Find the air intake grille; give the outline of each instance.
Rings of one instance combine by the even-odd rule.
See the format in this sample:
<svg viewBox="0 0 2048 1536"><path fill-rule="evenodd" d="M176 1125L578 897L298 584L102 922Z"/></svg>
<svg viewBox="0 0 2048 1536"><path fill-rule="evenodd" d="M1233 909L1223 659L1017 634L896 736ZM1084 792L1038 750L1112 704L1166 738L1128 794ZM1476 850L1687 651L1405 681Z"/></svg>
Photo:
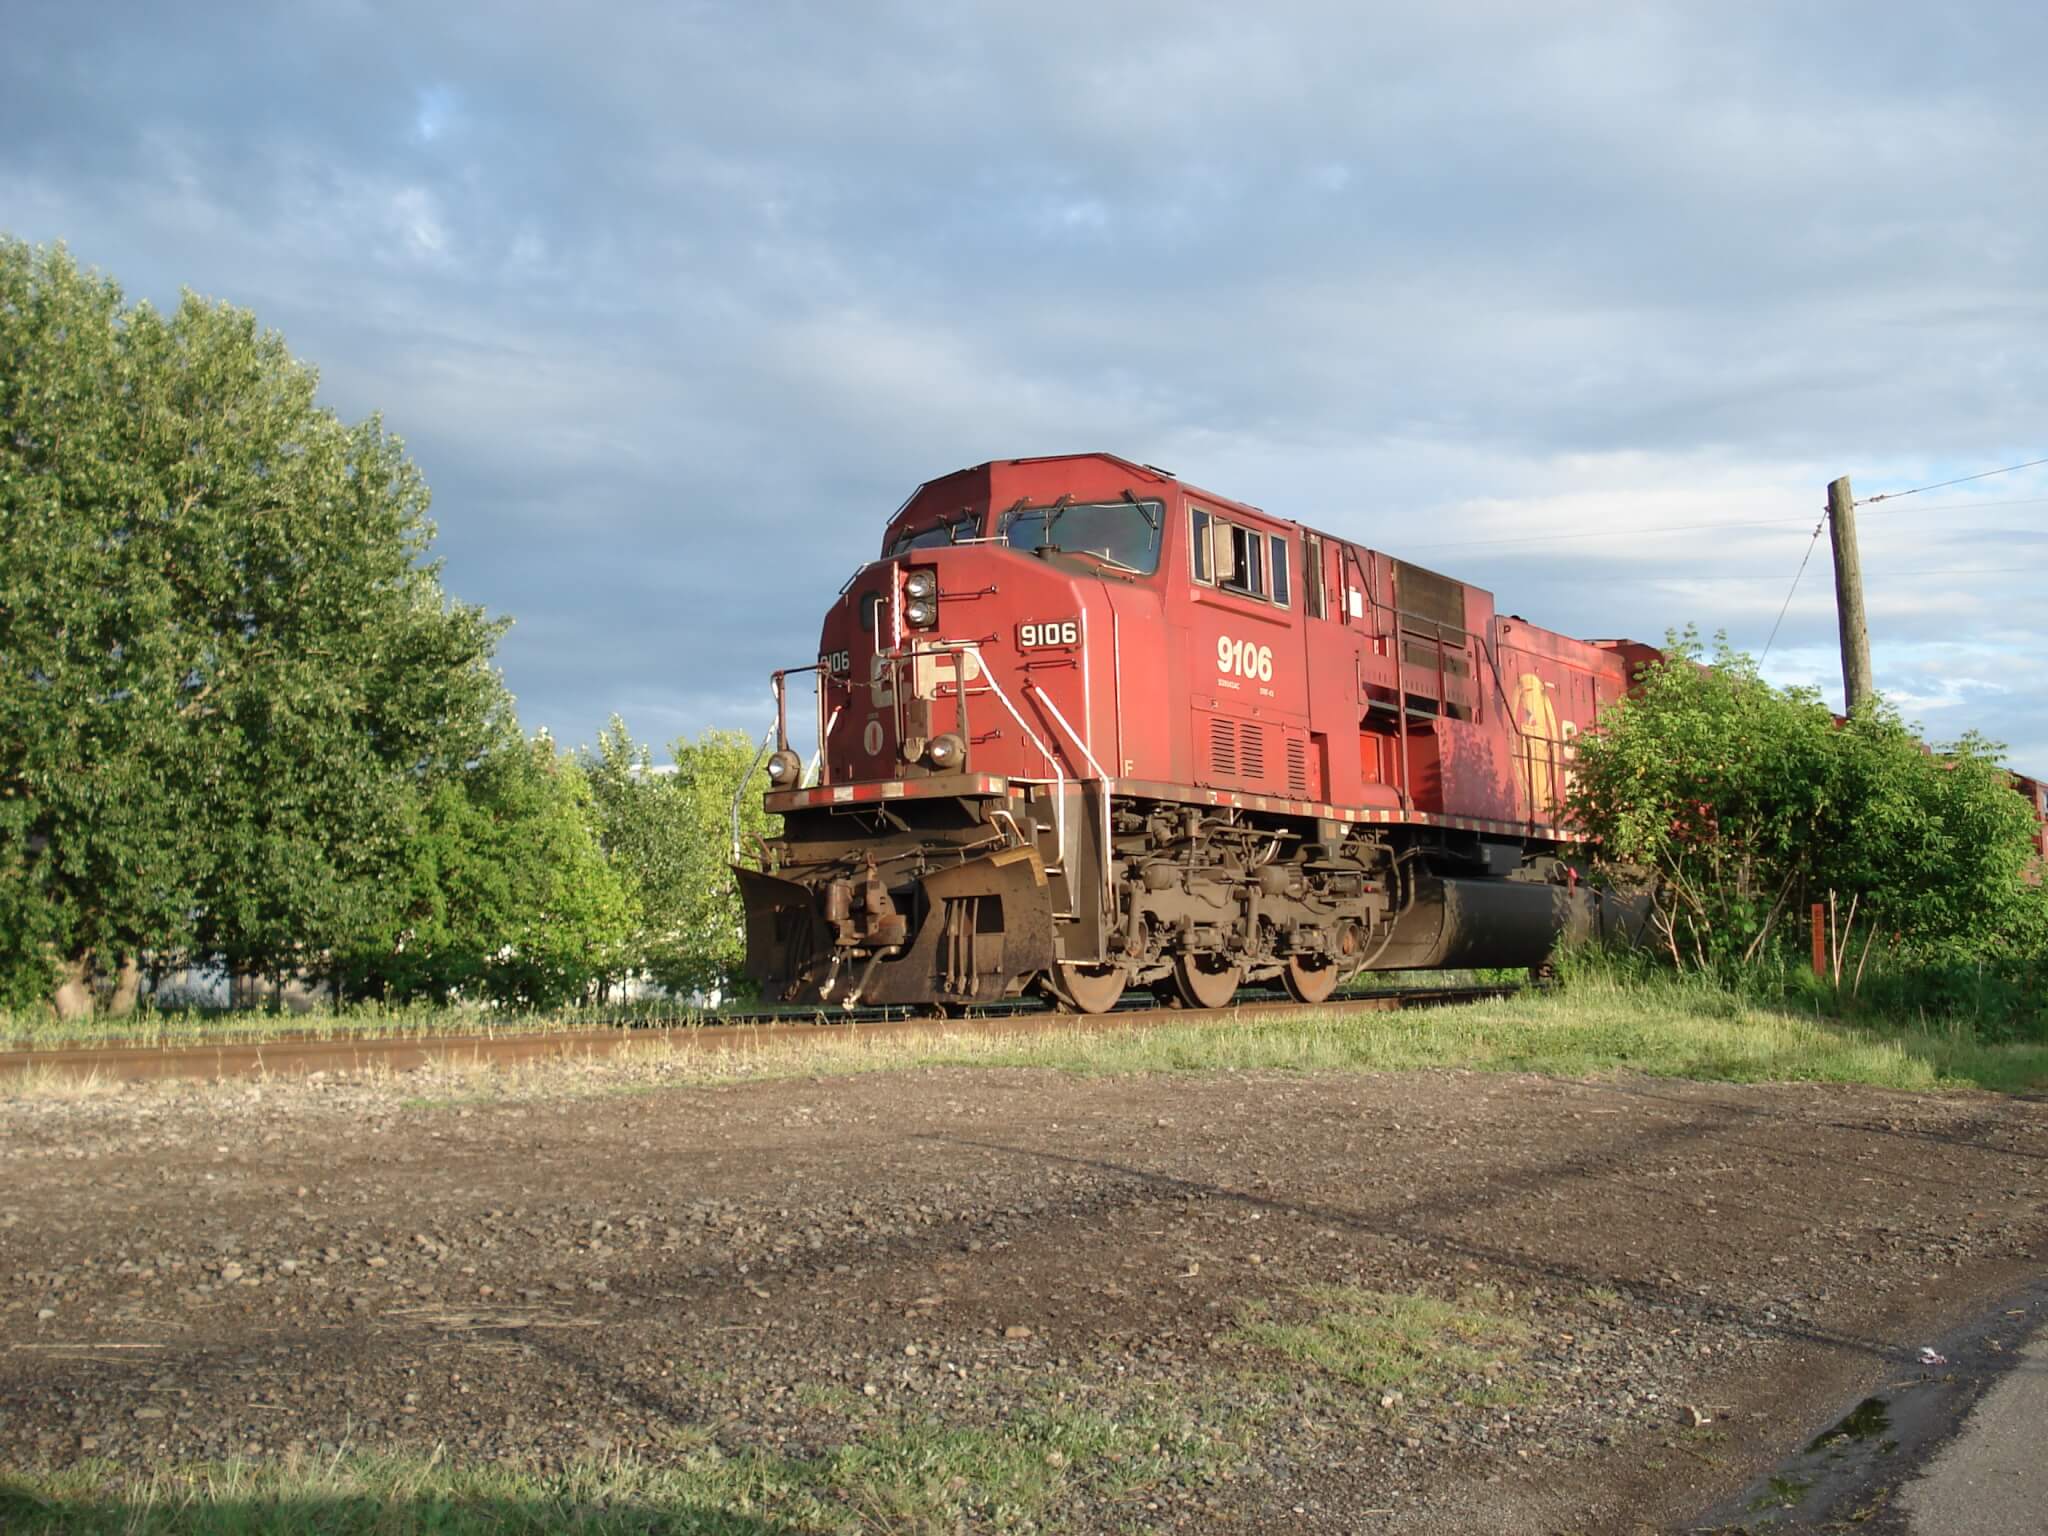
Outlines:
<svg viewBox="0 0 2048 1536"><path fill-rule="evenodd" d="M1221 718L1213 718L1210 723L1211 768L1218 774L1234 777L1238 775L1238 759L1235 735L1232 722Z"/></svg>
<svg viewBox="0 0 2048 1536"><path fill-rule="evenodd" d="M1195 726L1198 744L1205 742L1204 778L1208 782L1233 784L1251 788L1279 790L1279 785L1268 780L1269 773L1277 778L1283 770L1292 793L1305 799L1312 791L1312 773L1306 742L1276 722L1240 718L1204 712L1198 713ZM1282 760L1269 759L1269 753L1282 755Z"/></svg>
<svg viewBox="0 0 2048 1536"><path fill-rule="evenodd" d="M1249 780L1262 780L1265 776L1266 770L1264 761L1265 733L1263 726L1253 722L1240 722L1240 753L1243 776Z"/></svg>
<svg viewBox="0 0 2048 1536"><path fill-rule="evenodd" d="M1290 738L1286 743L1287 775L1290 794L1298 798L1306 798L1310 794L1306 743L1297 738Z"/></svg>

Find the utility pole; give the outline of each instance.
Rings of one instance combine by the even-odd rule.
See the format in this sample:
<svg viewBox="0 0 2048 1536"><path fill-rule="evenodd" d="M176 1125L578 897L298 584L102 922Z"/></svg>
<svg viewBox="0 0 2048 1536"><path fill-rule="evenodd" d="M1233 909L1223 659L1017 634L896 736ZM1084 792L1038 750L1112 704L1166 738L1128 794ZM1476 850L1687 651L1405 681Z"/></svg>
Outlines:
<svg viewBox="0 0 2048 1536"><path fill-rule="evenodd" d="M1852 713L1875 696L1850 479L1845 475L1828 486L1828 512L1835 576L1840 643L1847 712Z"/></svg>

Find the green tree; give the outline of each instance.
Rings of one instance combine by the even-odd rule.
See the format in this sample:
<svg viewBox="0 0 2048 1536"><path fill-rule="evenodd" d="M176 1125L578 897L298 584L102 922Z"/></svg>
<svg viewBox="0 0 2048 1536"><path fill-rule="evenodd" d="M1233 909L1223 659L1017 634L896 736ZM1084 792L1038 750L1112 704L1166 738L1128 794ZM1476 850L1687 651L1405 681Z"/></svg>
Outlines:
<svg viewBox="0 0 2048 1536"><path fill-rule="evenodd" d="M85 985L146 950L218 952L253 970L305 964L389 926L388 872L420 795L476 757L510 713L490 658L501 624L445 598L427 551L426 489L398 443L374 419L350 428L315 402L317 376L244 312L187 295L172 314L123 303L118 287L54 251L0 237L0 918L0 991L55 993L60 1008L82 1007Z"/></svg>
<svg viewBox="0 0 2048 1536"><path fill-rule="evenodd" d="M744 732L707 730L694 741L679 739L670 746L672 768L656 768L650 749L634 742L623 722L615 716L593 749L583 752L606 854L625 881L640 918L633 946L637 970L666 989L681 994L736 990L744 957L744 919L730 865L733 799L759 750ZM778 820L767 815L760 796L765 782L756 776L739 799L741 841L774 835Z"/></svg>
<svg viewBox="0 0 2048 1536"><path fill-rule="evenodd" d="M506 740L464 773L441 778L427 789L407 838L393 892L395 916L391 931L374 946L359 946L346 960L346 985L353 995L445 1003L461 996L487 998L505 1005L544 1009L584 1000L624 968L635 919L631 898L600 848L590 784L575 759L559 756L545 733L530 741Z"/></svg>
<svg viewBox="0 0 2048 1536"><path fill-rule="evenodd" d="M2041 891L2029 882L2032 814L1997 761L1997 745L1974 738L1930 749L1882 702L1839 722L1812 689L1774 688L1759 679L1753 662L1724 645L1706 665L1695 633L1672 636L1665 659L1643 671L1635 692L1578 742L1570 806L1611 864L1649 872L1657 894L1655 922L1663 949L1677 967L1711 970L1798 948L1802 929L1787 917L1833 894L1842 913L1853 903L1863 933L1892 952L1920 956L2000 953L2024 943L2041 916Z"/></svg>

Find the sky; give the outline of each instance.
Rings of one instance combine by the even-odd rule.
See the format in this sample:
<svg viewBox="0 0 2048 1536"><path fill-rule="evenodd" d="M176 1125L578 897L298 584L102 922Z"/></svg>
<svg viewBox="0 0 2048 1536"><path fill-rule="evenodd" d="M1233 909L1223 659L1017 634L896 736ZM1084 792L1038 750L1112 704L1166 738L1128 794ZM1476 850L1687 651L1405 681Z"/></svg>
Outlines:
<svg viewBox="0 0 2048 1536"><path fill-rule="evenodd" d="M1841 699L1828 542L1812 538L1834 476L1871 498L2048 455L2048 213L2037 193L2048 130L2048 11L2036 5L1357 3L784 3L206 6L10 0L0 67L0 232L55 243L160 305L186 288L249 308L322 374L322 399L350 420L380 411L432 485L446 588L516 621L499 655L525 724L585 742L616 712L643 741L768 722L767 671L811 659L820 615L918 482L991 458L1104 449L1493 589L1501 608L1569 633L1652 639L1687 623L1760 654L1801 568L1764 670ZM1878 687L1937 740L1979 730L2048 775L2048 465L1866 505L1861 534Z"/></svg>

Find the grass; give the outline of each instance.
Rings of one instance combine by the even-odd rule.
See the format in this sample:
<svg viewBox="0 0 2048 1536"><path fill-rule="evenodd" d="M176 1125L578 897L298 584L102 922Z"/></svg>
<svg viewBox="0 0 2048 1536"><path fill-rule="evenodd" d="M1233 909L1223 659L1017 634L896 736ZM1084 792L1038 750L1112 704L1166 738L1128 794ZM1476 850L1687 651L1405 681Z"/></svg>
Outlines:
<svg viewBox="0 0 2048 1536"><path fill-rule="evenodd" d="M2048 1085L2048 1045L1981 1042L1967 1026L1885 1028L1837 1022L1733 999L1704 985L1593 980L1561 992L1531 993L1467 1005L1399 1011L1215 1018L1139 1029L1073 1029L1004 1036L963 1033L894 1039L854 1039L772 1046L726 1057L679 1052L679 1072L697 1079L820 1074L936 1066L1039 1067L1093 1074L1226 1071L1381 1072L1442 1068L1592 1076L1627 1070L1651 1075L1750 1082L1791 1081L1858 1083L1915 1091L1970 1087L2012 1091Z"/></svg>
<svg viewBox="0 0 2048 1536"><path fill-rule="evenodd" d="M253 1042L300 1037L368 1039L456 1034L486 1036L583 1031L634 1023L681 1025L717 1022L710 1012L665 1001L640 1001L633 1004L568 1008L544 1013L524 1012L471 1004L386 1006L365 1003L334 1009L322 1006L306 1012L142 1007L125 1019L102 1015L62 1021L47 1009L0 1011L0 1049L44 1049L119 1044L162 1046Z"/></svg>
<svg viewBox="0 0 2048 1536"><path fill-rule="evenodd" d="M2048 1088L2048 1043L1986 1040L1966 1023L1890 1025L1829 1019L1784 1003L1742 999L1706 982L1593 973L1556 990L1449 1007L1380 1012L1204 1017L1165 1026L1054 1029L1004 1035L961 1030L908 1036L868 1036L854 1031L727 1052L700 1051L657 1040L626 1048L585 1073L566 1073L560 1059L509 1067L451 1063L406 1078L415 1102L476 1102L559 1094L632 1092L676 1085L943 1067L1044 1068L1087 1074L1261 1071L1346 1073L1444 1069L1530 1072L1579 1078L1617 1073L1742 1082L1796 1081L1865 1084L1914 1092L1967 1088L2012 1092ZM91 1093L46 1074L44 1091L22 1076L6 1081L9 1096Z"/></svg>
<svg viewBox="0 0 2048 1536"><path fill-rule="evenodd" d="M1337 1286L1318 1286L1301 1293L1310 1310L1292 1321L1271 1319L1250 1308L1235 1337L1356 1388L1406 1399L1438 1398L1468 1407L1508 1406L1527 1402L1537 1394L1538 1384L1516 1368L1533 1331L1527 1323L1495 1310L1490 1295L1477 1291L1455 1303L1420 1294L1398 1294Z"/></svg>
<svg viewBox="0 0 2048 1536"><path fill-rule="evenodd" d="M1242 1449L1181 1413L1136 1400L1115 1415L1061 1405L1028 1411L997 1427L958 1427L932 1420L912 1421L804 1458L754 1451L727 1452L703 1440L658 1463L634 1458L591 1459L557 1470L359 1454L171 1466L132 1476L95 1461L41 1473L0 1473L0 1529L24 1533L197 1533L230 1536L259 1531L301 1536L424 1531L450 1536L559 1531L605 1536L639 1533L904 1532L1057 1530L1081 1501L1111 1505L1174 1478L1200 1479L1242 1457Z"/></svg>

